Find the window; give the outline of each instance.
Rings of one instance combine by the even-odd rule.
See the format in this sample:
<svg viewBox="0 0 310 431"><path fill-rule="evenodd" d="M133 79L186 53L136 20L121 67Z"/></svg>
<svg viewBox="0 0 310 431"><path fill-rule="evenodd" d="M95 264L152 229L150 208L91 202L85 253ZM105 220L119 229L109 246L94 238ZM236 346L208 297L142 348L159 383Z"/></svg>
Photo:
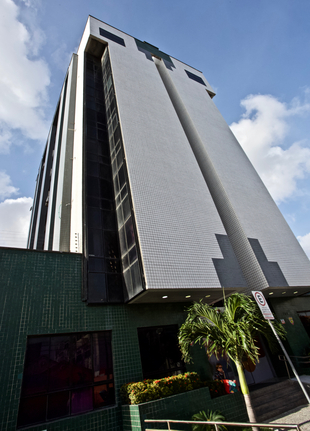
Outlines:
<svg viewBox="0 0 310 431"><path fill-rule="evenodd" d="M181 353L178 344L178 325L169 325L167 326L143 328L138 328L138 334L141 360L144 379L151 378L159 378L179 374L186 371L184 363L181 359Z"/></svg>
<svg viewBox="0 0 310 431"><path fill-rule="evenodd" d="M82 413L111 405L115 403L111 342L111 332L89 333L66 334L36 337L28 337L27 344L18 421L18 427L40 423Z"/></svg>
<svg viewBox="0 0 310 431"><path fill-rule="evenodd" d="M310 335L310 311L304 311L302 312L297 312L298 315L309 337Z"/></svg>
<svg viewBox="0 0 310 431"><path fill-rule="evenodd" d="M120 38L120 37L101 28L99 28L99 32L101 36L105 37L105 38L115 42L123 46L125 46L125 44L124 39Z"/></svg>
<svg viewBox="0 0 310 431"><path fill-rule="evenodd" d="M189 78L205 86L206 86L206 85L201 77L196 75L197 74L193 74L193 73L186 70L185 71L186 73Z"/></svg>

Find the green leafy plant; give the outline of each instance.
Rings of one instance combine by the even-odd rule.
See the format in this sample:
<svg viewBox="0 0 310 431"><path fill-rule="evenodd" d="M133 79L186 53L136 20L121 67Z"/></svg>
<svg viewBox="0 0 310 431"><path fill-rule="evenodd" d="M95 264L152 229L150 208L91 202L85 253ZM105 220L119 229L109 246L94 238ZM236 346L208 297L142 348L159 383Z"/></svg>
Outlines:
<svg viewBox="0 0 310 431"><path fill-rule="evenodd" d="M132 382L122 385L120 391L121 399L124 404L138 404L158 399L204 387L208 387L212 398L226 394L223 382L221 381L202 381L197 373L193 372L192 373L188 372L188 373L181 374L160 379L149 379L138 382Z"/></svg>
<svg viewBox="0 0 310 431"><path fill-rule="evenodd" d="M195 414L192 416L192 420L196 421L213 422L221 421L225 421L225 417L222 415L220 411L216 410L217 411L207 410L207 412L203 411L198 412L200 413ZM193 424L192 426L192 430L195 431L215 431L215 425L211 424ZM227 428L223 425L219 425L218 428L222 431L227 431Z"/></svg>
<svg viewBox="0 0 310 431"><path fill-rule="evenodd" d="M253 363L258 362L259 356L259 349L255 343L255 337L260 333L264 335L272 349L276 344L276 340L267 321L263 317L255 301L249 297L243 294L236 293L224 300L224 311L222 312L215 308L202 302L194 303L188 310L188 316L179 331L179 344L185 361L190 363L191 357L190 349L192 345L197 343L204 346L209 356L213 354L217 357L226 353L229 358L235 362L238 373L241 390L244 396L246 406L250 422L256 422L255 415L251 402L248 386L244 374L242 362L244 358L249 358ZM276 330L283 339L285 332L281 324L275 323Z"/></svg>

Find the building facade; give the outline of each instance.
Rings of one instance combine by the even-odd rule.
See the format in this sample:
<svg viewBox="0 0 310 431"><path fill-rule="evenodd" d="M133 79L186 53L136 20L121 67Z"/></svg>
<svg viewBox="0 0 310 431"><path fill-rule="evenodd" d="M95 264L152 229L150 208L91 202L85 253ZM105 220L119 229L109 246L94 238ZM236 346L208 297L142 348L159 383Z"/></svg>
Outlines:
<svg viewBox="0 0 310 431"><path fill-rule="evenodd" d="M2 361L3 384L0 421L4 430L22 429L41 430L123 429L119 392L122 384L147 378L156 378L195 369L204 379L212 378L212 362L208 362L203 350L194 351L194 365L184 367L177 344L177 331L186 316L185 307L193 301L202 299L213 304L235 291L250 293L252 289L264 291L277 317L288 325L288 348L291 354L301 354L309 342L309 310L307 293L310 289L310 263L262 182L213 102L214 91L201 72L168 55L149 43L138 40L94 18L89 16L77 54L72 56L48 137L38 173L28 241L28 250L0 249L1 274L1 335L4 347ZM266 354L261 359L259 372L248 376L249 384L279 375L280 366L261 342Z"/></svg>
<svg viewBox="0 0 310 431"><path fill-rule="evenodd" d="M164 295L168 301L180 302L190 295L190 300L208 295L214 301L221 296L222 286L230 291L278 288L290 288L300 293L309 289L310 271L309 261L271 197L213 102L214 91L201 72L162 52L154 46L136 39L90 16L77 53L72 57L39 171L28 246L33 249L84 253L84 298L88 303L161 302ZM256 275L261 276L256 284L250 285Z"/></svg>

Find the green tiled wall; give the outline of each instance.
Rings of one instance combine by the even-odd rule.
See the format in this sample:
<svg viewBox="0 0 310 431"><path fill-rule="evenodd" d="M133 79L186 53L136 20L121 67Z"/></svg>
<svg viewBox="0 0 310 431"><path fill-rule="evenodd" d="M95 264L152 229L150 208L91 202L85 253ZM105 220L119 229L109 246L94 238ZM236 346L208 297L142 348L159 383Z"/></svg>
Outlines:
<svg viewBox="0 0 310 431"><path fill-rule="evenodd" d="M268 299L272 306L276 316L279 319L284 319L285 321L284 327L287 332L287 341L289 345L291 350L291 354L295 356L302 355L303 351L306 346L310 346L310 340L308 335L301 322L297 312L306 311L310 311L310 297L299 297L295 298L280 298ZM287 318L292 317L294 321L294 325L291 324Z"/></svg>
<svg viewBox="0 0 310 431"><path fill-rule="evenodd" d="M118 394L120 386L127 382L142 379L142 375L137 332L137 327L176 324L181 324L185 319L184 304L157 304L88 306L81 301L82 273L82 256L78 254L0 248L0 359L1 363L0 376L1 383L0 400L0 429L4 431L15 430L17 417L27 335L63 333L85 331L112 330L113 359L117 402L116 406L82 415L64 419L38 426L26 428L30 430L67 431L122 430L121 409ZM195 366L187 367L189 371L195 370L208 372L207 360L204 351L198 349L195 354Z"/></svg>
<svg viewBox="0 0 310 431"><path fill-rule="evenodd" d="M248 421L246 410L243 397L241 393L227 395L217 398L211 400L209 388L202 388L197 390L184 393L158 400L137 405L122 406L123 420L123 431L144 431L146 427L144 423L144 419L164 419L187 420L191 420L192 415L202 410L220 410L227 421ZM183 425L178 424L177 428L181 430ZM156 429L160 428L160 424L156 424ZM189 429L188 427L184 426L184 429ZM150 425L149 428L155 427Z"/></svg>

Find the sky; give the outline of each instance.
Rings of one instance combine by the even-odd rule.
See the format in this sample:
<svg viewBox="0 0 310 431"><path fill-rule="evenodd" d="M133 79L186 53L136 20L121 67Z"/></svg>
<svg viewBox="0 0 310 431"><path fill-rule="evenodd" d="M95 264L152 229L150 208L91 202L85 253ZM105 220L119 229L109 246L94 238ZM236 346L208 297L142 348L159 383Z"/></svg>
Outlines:
<svg viewBox="0 0 310 431"><path fill-rule="evenodd" d="M213 100L249 157L306 253L310 257L310 25L310 0L194 0L190 2L182 0L61 0L0 0L0 246L26 247L26 242L37 173L49 129L72 53L76 52L89 14L141 40L155 45L162 51L202 71L217 94Z"/></svg>

